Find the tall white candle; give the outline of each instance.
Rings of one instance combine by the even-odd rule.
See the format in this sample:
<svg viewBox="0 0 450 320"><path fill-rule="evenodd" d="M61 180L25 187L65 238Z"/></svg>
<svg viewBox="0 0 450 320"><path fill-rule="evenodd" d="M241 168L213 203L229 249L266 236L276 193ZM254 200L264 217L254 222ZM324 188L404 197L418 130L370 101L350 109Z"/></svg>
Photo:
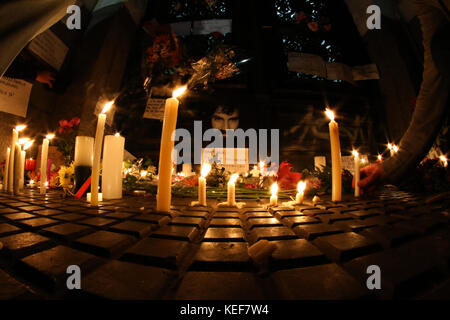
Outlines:
<svg viewBox="0 0 450 320"><path fill-rule="evenodd" d="M296 200L296 204L301 204L303 203L304 195L304 191L306 187L306 182L304 181L300 181L298 184L297 189Z"/></svg>
<svg viewBox="0 0 450 320"><path fill-rule="evenodd" d="M173 91L173 97L166 100L162 130L160 147L160 151L158 173L158 184L156 200L157 200L157 211L164 212L169 212L171 203L172 163L172 154L174 146L174 138L172 136L176 128L179 102L177 99L187 88L183 87Z"/></svg>
<svg viewBox="0 0 450 320"><path fill-rule="evenodd" d="M360 189L358 185L358 184L360 180L360 161L359 154L357 150L353 150L352 153L354 157L354 173L355 171L354 178L355 189L354 194L355 197L359 197L360 195Z"/></svg>
<svg viewBox="0 0 450 320"><path fill-rule="evenodd" d="M18 141L19 132L26 128L26 126L24 125L20 125L15 127L12 131L11 145L9 161L8 184L8 189L7 189L9 193L13 193L14 189L14 170L15 148L16 144Z"/></svg>
<svg viewBox="0 0 450 320"><path fill-rule="evenodd" d="M201 177L199 177L198 196L199 205L206 206L206 177L211 169L211 165L207 163L206 163L202 165L201 172Z"/></svg>
<svg viewBox="0 0 450 320"><path fill-rule="evenodd" d="M122 170L124 150L125 138L117 134L115 135L109 135L105 136L103 153L102 182L102 191L104 199L118 199L122 198Z"/></svg>
<svg viewBox="0 0 450 320"><path fill-rule="evenodd" d="M277 202L278 200L277 195L278 191L278 187L277 183L273 183L271 187L271 193L270 202L270 206L277 206Z"/></svg>
<svg viewBox="0 0 450 320"><path fill-rule="evenodd" d="M230 178L227 185L227 202L228 206L234 206L236 205L235 194L235 183L237 180L239 176L239 175L235 173Z"/></svg>
<svg viewBox="0 0 450 320"><path fill-rule="evenodd" d="M6 193L8 190L9 165L11 149L10 147L7 147L7 152L5 162L5 168L3 180L3 189Z"/></svg>
<svg viewBox="0 0 450 320"><path fill-rule="evenodd" d="M334 120L335 116L333 111L326 109L326 113L330 120L329 126L330 140L331 147L332 169L332 201L341 201L342 197L342 174L341 155L340 147L339 130L338 123Z"/></svg>
<svg viewBox="0 0 450 320"><path fill-rule="evenodd" d="M21 172L21 158L22 158L20 145L16 142L15 149L14 170L13 192L15 195L19 194L20 186L20 180L21 182L20 176L22 175L23 176L23 169ZM22 179L23 182L23 177Z"/></svg>
<svg viewBox="0 0 450 320"><path fill-rule="evenodd" d="M33 145L34 141L27 138L22 148L21 155L20 169L20 173L19 190L22 190L24 187L24 182L25 168L26 154L26 150L30 148ZM21 140L20 138L19 141Z"/></svg>
<svg viewBox="0 0 450 320"><path fill-rule="evenodd" d="M41 158L40 179L40 194L45 194L46 192L47 173L48 159L48 155L49 141L54 138L54 134L49 134L44 138L41 150Z"/></svg>
<svg viewBox="0 0 450 320"><path fill-rule="evenodd" d="M92 171L91 178L91 199L90 204L97 207L99 201L98 197L99 179L100 166L100 162L103 140L105 123L106 121L106 113L111 107L114 103L114 101L108 101L105 105L102 111L98 116L97 126L96 131L94 147L94 154Z"/></svg>

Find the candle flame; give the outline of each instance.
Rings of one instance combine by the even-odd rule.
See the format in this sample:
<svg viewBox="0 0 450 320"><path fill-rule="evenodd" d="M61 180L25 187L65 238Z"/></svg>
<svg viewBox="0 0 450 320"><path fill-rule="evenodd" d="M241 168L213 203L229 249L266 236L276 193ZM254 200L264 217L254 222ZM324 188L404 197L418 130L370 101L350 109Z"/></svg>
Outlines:
<svg viewBox="0 0 450 320"><path fill-rule="evenodd" d="M255 165L253 168L253 170L257 170L258 168L259 167Z"/></svg>
<svg viewBox="0 0 450 320"><path fill-rule="evenodd" d="M19 145L23 145L27 143L29 140L30 142L30 138L19 138L18 141Z"/></svg>
<svg viewBox="0 0 450 320"><path fill-rule="evenodd" d="M334 121L335 117L335 115L333 111L327 108L326 107L326 111L325 112L328 117L331 121Z"/></svg>
<svg viewBox="0 0 450 320"><path fill-rule="evenodd" d="M304 181L300 181L298 184L297 189L299 193L303 194L305 189L306 189L306 182Z"/></svg>
<svg viewBox="0 0 450 320"><path fill-rule="evenodd" d="M278 185L276 182L271 185L271 190L272 196L273 196L277 195L278 189Z"/></svg>
<svg viewBox="0 0 450 320"><path fill-rule="evenodd" d="M201 175L202 177L206 177L210 171L211 169L211 165L208 163L206 163L202 165L201 171Z"/></svg>
<svg viewBox="0 0 450 320"><path fill-rule="evenodd" d="M107 112L111 107L114 103L116 101L112 100L107 102L106 102L103 109L101 113L103 114Z"/></svg>
<svg viewBox="0 0 450 320"><path fill-rule="evenodd" d="M393 145L392 148L395 153L396 153L400 150L399 149L397 145Z"/></svg>
<svg viewBox="0 0 450 320"><path fill-rule="evenodd" d="M34 184L34 180L31 179L29 182L30 185L33 185Z"/></svg>
<svg viewBox="0 0 450 320"><path fill-rule="evenodd" d="M120 133L118 132L116 133L115 134L116 137L120 137Z"/></svg>
<svg viewBox="0 0 450 320"><path fill-rule="evenodd" d="M393 147L391 143L387 143L389 144L387 146L389 150L392 150Z"/></svg>
<svg viewBox="0 0 450 320"><path fill-rule="evenodd" d="M236 172L235 174L232 175L229 180L229 183L234 184L237 180L239 176Z"/></svg>
<svg viewBox="0 0 450 320"><path fill-rule="evenodd" d="M379 161L383 161L381 160L383 159L381 154L378 154L378 157L377 157Z"/></svg>
<svg viewBox="0 0 450 320"><path fill-rule="evenodd" d="M47 134L46 137L46 139L50 140L54 138L55 136L55 134Z"/></svg>
<svg viewBox="0 0 450 320"><path fill-rule="evenodd" d="M262 161L260 161L259 164L259 166L261 173L264 171L265 163Z"/></svg>
<svg viewBox="0 0 450 320"><path fill-rule="evenodd" d="M35 140L32 140L30 141L24 144L26 145L23 146L23 150L27 150L28 149L33 145L34 141ZM31 160L33 159L31 158L30 158Z"/></svg>
<svg viewBox="0 0 450 320"><path fill-rule="evenodd" d="M444 167L447 167L448 164L448 160L445 155L442 155L439 157L442 162Z"/></svg>
<svg viewBox="0 0 450 320"><path fill-rule="evenodd" d="M184 86L174 90L172 96L174 98L176 98L180 96L187 90L187 86Z"/></svg>
<svg viewBox="0 0 450 320"><path fill-rule="evenodd" d="M142 177L145 177L146 176L148 172L146 170L142 170L140 173L141 178Z"/></svg>
<svg viewBox="0 0 450 320"><path fill-rule="evenodd" d="M352 153L352 154L354 157L358 157L359 155L358 151L357 150L353 150Z"/></svg>
<svg viewBox="0 0 450 320"><path fill-rule="evenodd" d="M15 127L15 129L18 133L19 132L23 130L28 126L25 125L19 125Z"/></svg>
<svg viewBox="0 0 450 320"><path fill-rule="evenodd" d="M48 187L48 183L49 184L47 180L44 184L45 187Z"/></svg>
<svg viewBox="0 0 450 320"><path fill-rule="evenodd" d="M362 164L366 163L366 159L364 158L362 158L361 161Z"/></svg>

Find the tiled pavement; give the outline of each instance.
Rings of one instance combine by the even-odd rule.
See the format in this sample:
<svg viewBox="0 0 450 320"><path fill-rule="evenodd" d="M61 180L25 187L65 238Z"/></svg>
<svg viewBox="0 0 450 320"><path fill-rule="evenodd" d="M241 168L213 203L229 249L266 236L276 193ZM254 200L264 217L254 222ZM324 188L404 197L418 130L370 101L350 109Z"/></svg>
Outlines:
<svg viewBox="0 0 450 320"><path fill-rule="evenodd" d="M252 202L242 209L215 208L217 201L211 200L207 209L186 207L187 199L175 199L171 213L158 213L153 211L154 199L143 197L127 197L121 200L102 202L98 208L92 208L84 200L62 199L59 192L53 191L42 197L34 190L27 190L24 195L14 197L0 192L0 241L5 246L0 252L0 299L110 298L118 299L333 299L450 298L450 250L449 197L428 204L426 199L396 190L387 190L375 198L357 200L351 198L336 205L326 200L314 205L309 202L293 209L281 207L266 209L264 203ZM277 247L267 264L253 264L247 248L259 240L273 241ZM82 290L68 290L66 286L68 265L79 265L82 273ZM366 288L367 268L371 265L378 265L381 270L382 290L371 291Z"/></svg>

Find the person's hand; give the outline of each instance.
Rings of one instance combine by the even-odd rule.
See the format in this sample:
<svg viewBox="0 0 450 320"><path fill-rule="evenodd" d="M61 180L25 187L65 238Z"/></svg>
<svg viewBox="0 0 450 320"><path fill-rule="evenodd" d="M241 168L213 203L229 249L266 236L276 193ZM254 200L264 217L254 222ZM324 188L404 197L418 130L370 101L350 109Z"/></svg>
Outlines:
<svg viewBox="0 0 450 320"><path fill-rule="evenodd" d="M361 190L361 194L369 193L369 194L375 191L376 187L386 182L387 180L387 175L380 163L375 163L377 164L372 164L365 167L361 169L360 174L361 179L358 184ZM353 178L353 184L352 182L353 188L355 182Z"/></svg>
<svg viewBox="0 0 450 320"><path fill-rule="evenodd" d="M36 77L36 81L46 84L47 84L51 89L53 85L53 81L55 81L55 79L53 73L49 71L41 71L40 73L39 71Z"/></svg>

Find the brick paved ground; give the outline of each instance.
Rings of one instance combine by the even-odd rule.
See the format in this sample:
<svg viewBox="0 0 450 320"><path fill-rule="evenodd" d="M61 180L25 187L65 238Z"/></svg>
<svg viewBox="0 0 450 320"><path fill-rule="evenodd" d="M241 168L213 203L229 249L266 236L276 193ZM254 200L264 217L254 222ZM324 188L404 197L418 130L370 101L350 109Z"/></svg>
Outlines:
<svg viewBox="0 0 450 320"><path fill-rule="evenodd" d="M102 202L98 208L91 208L87 202L61 198L60 192L54 191L42 196L34 190L27 190L24 195L14 197L0 192L0 240L3 244L0 254L0 299L59 298L166 299L365 299L418 298L422 299L449 298L450 286L449 274L450 250L449 197L426 203L426 199L391 189L374 198L356 201L352 199L336 204L326 201L313 205L309 202L294 209L286 208L265 209L265 203L249 202L243 210L216 208L217 201L211 200L207 209L187 208L188 199L175 199L171 212L165 214L153 212L154 200L142 197L127 197L121 200ZM273 241L277 247L267 264L254 264L248 253L248 247L260 240ZM380 266L382 274L382 290L372 292L366 288L367 267L374 264ZM68 265L79 265L82 271L82 290L66 290L67 269Z"/></svg>

